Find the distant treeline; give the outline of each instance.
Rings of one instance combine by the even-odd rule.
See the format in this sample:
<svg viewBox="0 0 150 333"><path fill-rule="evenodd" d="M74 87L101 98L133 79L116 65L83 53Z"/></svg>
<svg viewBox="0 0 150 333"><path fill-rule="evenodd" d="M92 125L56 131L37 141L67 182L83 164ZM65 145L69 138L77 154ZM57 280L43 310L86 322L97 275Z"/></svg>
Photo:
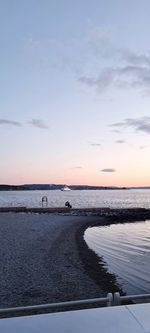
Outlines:
<svg viewBox="0 0 150 333"><path fill-rule="evenodd" d="M3 184L1 185L0 186L0 191L18 191L37 190L59 190L63 189L66 184L34 184L16 185L7 185ZM69 188L72 190L109 190L128 189L125 187L120 187L102 186L98 186L80 185L69 185Z"/></svg>

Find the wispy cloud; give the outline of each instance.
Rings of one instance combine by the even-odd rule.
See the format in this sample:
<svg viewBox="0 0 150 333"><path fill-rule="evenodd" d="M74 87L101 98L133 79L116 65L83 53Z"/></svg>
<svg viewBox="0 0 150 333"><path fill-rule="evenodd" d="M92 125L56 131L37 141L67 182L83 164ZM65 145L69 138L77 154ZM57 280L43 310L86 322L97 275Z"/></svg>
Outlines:
<svg viewBox="0 0 150 333"><path fill-rule="evenodd" d="M149 148L150 148L150 145L142 145L144 146L139 146L139 149L143 150Z"/></svg>
<svg viewBox="0 0 150 333"><path fill-rule="evenodd" d="M125 60L127 62L137 65L150 66L150 55L148 54L141 54L140 52L140 54L133 51L129 49L122 49L118 50L119 53L123 60Z"/></svg>
<svg viewBox="0 0 150 333"><path fill-rule="evenodd" d="M113 168L103 168L105 169L101 169L101 172L112 173L117 171Z"/></svg>
<svg viewBox="0 0 150 333"><path fill-rule="evenodd" d="M30 124L38 128L43 129L48 129L48 126L42 121L44 120L38 119L32 119L32 120L28 122Z"/></svg>
<svg viewBox="0 0 150 333"><path fill-rule="evenodd" d="M37 38L32 34L27 37L24 41L24 50L33 66L40 68L49 70L51 68L64 71L68 70L74 73L78 76L85 72L86 69L92 68L94 69L97 63L99 68L99 54L103 59L107 58L111 58L112 54L112 49L113 47L111 41L112 28L104 26L97 26L89 25L86 31L84 31L80 38L72 37L69 42L62 39L54 38Z"/></svg>
<svg viewBox="0 0 150 333"><path fill-rule="evenodd" d="M76 166L71 169L82 169L84 167L80 166Z"/></svg>
<svg viewBox="0 0 150 333"><path fill-rule="evenodd" d="M99 143L90 143L90 146L95 147L100 147L102 145Z"/></svg>
<svg viewBox="0 0 150 333"><path fill-rule="evenodd" d="M110 68L112 67L104 68L98 76L98 77L83 76L79 78L79 81L84 84L85 84L90 87L96 87L99 92L103 92L107 89L112 85L118 88L143 88L147 91L150 87L150 67L146 66L142 66L129 65L125 66L119 67Z"/></svg>
<svg viewBox="0 0 150 333"><path fill-rule="evenodd" d="M0 118L0 126L1 126L5 125L3 126L9 125L17 127L21 127L22 125L22 123L20 122L8 119ZM30 124L36 127L43 129L47 129L48 127L42 120L38 119L32 119L32 120L28 122Z"/></svg>
<svg viewBox="0 0 150 333"><path fill-rule="evenodd" d="M114 71L114 69L108 68L109 69L105 69L99 74L98 78L93 77L85 76L80 77L79 80L80 82L90 87L94 87L98 89L99 92L104 92L113 82L115 78Z"/></svg>
<svg viewBox="0 0 150 333"><path fill-rule="evenodd" d="M121 131L118 129L112 129L111 131L118 134L121 134Z"/></svg>
<svg viewBox="0 0 150 333"><path fill-rule="evenodd" d="M110 51L107 53L112 55L109 57L105 57L105 64L99 72L98 67L92 72L97 74L92 75L81 75L78 80L83 84L97 89L98 92L102 93L112 86L125 89L130 88L138 88L149 93L150 83L150 53L139 53L133 50L122 48L116 48L110 40L106 38L106 34L104 34L105 38L105 42L100 46L104 49L103 53L105 53L105 48ZM103 31L97 29L91 33L91 39L96 41L100 33L103 37ZM101 56L103 59L103 56L100 49L97 55L98 62L100 66ZM117 63L119 63L119 66L111 65Z"/></svg>
<svg viewBox="0 0 150 333"><path fill-rule="evenodd" d="M143 132L147 134L150 134L150 117L148 116L146 117L132 118L128 118L124 120L121 122L115 123L110 125L111 127L120 128L132 128L136 130L138 132Z"/></svg>
<svg viewBox="0 0 150 333"><path fill-rule="evenodd" d="M123 140L117 140L114 142L121 144L125 143L125 141Z"/></svg>
<svg viewBox="0 0 150 333"><path fill-rule="evenodd" d="M79 39L73 39L68 43L61 40L53 39L42 39L36 40L32 35L25 41L25 50L28 51L35 64L45 67L49 69L51 66L57 69L68 69L77 73L79 82L86 86L96 88L98 92L103 93L112 86L119 88L137 88L145 92L149 93L150 85L150 53L140 53L132 49L120 48L113 44L111 29L108 27L96 26L89 29L86 34ZM73 49L74 51L74 57L71 56Z"/></svg>
<svg viewBox="0 0 150 333"><path fill-rule="evenodd" d="M21 122L6 119L2 119L1 117L0 121L0 125L10 125L19 127L23 125L20 123Z"/></svg>

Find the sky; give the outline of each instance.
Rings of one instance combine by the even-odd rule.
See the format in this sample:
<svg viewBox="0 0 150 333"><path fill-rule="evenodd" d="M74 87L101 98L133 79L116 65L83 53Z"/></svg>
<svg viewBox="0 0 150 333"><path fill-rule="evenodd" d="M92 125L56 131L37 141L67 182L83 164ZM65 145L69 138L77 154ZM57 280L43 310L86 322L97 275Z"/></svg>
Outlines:
<svg viewBox="0 0 150 333"><path fill-rule="evenodd" d="M150 0L144 0L42 0L0 0L0 42L1 46L0 61L0 184L46 183L127 186L150 186L150 46L149 42L150 26Z"/></svg>

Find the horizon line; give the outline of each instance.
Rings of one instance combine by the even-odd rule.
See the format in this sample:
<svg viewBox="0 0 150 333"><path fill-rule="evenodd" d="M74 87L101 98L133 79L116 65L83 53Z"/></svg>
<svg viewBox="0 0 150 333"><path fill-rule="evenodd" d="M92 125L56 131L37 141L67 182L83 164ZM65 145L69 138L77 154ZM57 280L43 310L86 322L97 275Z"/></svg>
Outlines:
<svg viewBox="0 0 150 333"><path fill-rule="evenodd" d="M49 186L47 185L52 186L52 185L61 186L65 186L65 185L69 187L70 186L80 186L97 187L103 187L120 188L150 188L150 185L145 185L147 186L142 185L138 185L134 186L130 185L131 186L121 185L96 185L80 184L76 184L60 183L29 183L19 184L15 184L1 183L0 186Z"/></svg>

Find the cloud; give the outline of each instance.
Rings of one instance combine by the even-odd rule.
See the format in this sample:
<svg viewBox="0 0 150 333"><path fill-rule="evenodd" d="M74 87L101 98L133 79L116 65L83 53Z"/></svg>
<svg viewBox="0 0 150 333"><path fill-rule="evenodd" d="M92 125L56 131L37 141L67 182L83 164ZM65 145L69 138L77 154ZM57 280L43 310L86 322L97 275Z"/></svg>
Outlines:
<svg viewBox="0 0 150 333"><path fill-rule="evenodd" d="M80 77L79 80L82 83L90 87L96 87L100 93L104 91L111 85L115 78L114 74L114 70L110 68L109 69L107 68L102 71L98 78L91 77L85 76Z"/></svg>
<svg viewBox="0 0 150 333"><path fill-rule="evenodd" d="M121 144L125 143L125 141L123 140L117 140L114 142Z"/></svg>
<svg viewBox="0 0 150 333"><path fill-rule="evenodd" d="M124 61L128 62L133 64L146 66L150 66L150 55L148 54L140 54L128 49L120 49L119 51L121 56Z"/></svg>
<svg viewBox="0 0 150 333"><path fill-rule="evenodd" d="M150 147L150 145L142 145L144 146L139 146L139 149L144 150L142 149L146 149Z"/></svg>
<svg viewBox="0 0 150 333"><path fill-rule="evenodd" d="M121 134L121 131L118 129L112 129L112 132L119 134ZM111 126L111 125L110 124L110 126Z"/></svg>
<svg viewBox="0 0 150 333"><path fill-rule="evenodd" d="M147 134L150 134L150 117L148 116L146 117L132 118L128 118L121 122L115 123L110 125L111 127L120 128L132 128L136 130L138 132L143 132Z"/></svg>
<svg viewBox="0 0 150 333"><path fill-rule="evenodd" d="M84 74L79 77L79 81L83 84L89 87L95 87L99 93L106 91L109 87L113 86L117 88L125 88L123 89L132 88L139 88L144 91L149 92L150 86L150 53L140 53L133 50L122 48L118 48L108 39L107 41L105 30L103 35L103 30L96 29L91 31L90 38L96 42L100 36L100 40L104 34L104 43L101 43L96 56L98 61L95 61L95 68L93 73L98 73L93 75ZM104 66L102 67L101 58L104 58L105 50L106 50L108 54L111 54L111 57L105 56ZM100 72L98 68L102 68ZM100 51L102 47L103 51ZM117 66L113 65L117 63ZM94 45L90 47L94 47Z"/></svg>
<svg viewBox="0 0 150 333"><path fill-rule="evenodd" d="M96 147L100 147L102 145L99 143L90 143L91 146Z"/></svg>
<svg viewBox="0 0 150 333"><path fill-rule="evenodd" d="M144 66L126 65L128 66L112 67L105 67L98 76L99 77L81 76L79 79L80 82L90 87L94 87L101 93L108 89L110 86L114 86L118 88L141 88L147 91L150 87L150 66Z"/></svg>
<svg viewBox="0 0 150 333"><path fill-rule="evenodd" d="M117 171L113 168L105 168L101 170L101 172L112 173L112 172L116 172Z"/></svg>
<svg viewBox="0 0 150 333"><path fill-rule="evenodd" d="M44 39L35 39L32 35L27 38L24 48L29 54L33 62L34 66L37 65L48 70L52 67L52 68L64 70L70 70L74 72L78 75L78 79L80 83L89 87L97 89L100 93L106 92L108 88L112 86L125 89L129 88L140 89L145 92L149 92L150 86L150 53L140 53L132 49L118 48L112 41L112 28L105 26L96 26L91 28L80 38L72 38L69 43L62 40L48 38ZM71 55L73 51L74 56Z"/></svg>
<svg viewBox="0 0 150 333"><path fill-rule="evenodd" d="M10 125L19 127L22 126L20 122L11 120L3 119L1 117L0 121L0 125Z"/></svg>
<svg viewBox="0 0 150 333"><path fill-rule="evenodd" d="M29 121L29 125L30 124L38 128L43 129L48 129L48 126L44 124L46 123L42 122L44 121L40 119L31 119L33 120Z"/></svg>
<svg viewBox="0 0 150 333"><path fill-rule="evenodd" d="M9 125L13 126L20 127L23 125L21 123L17 121L11 120L0 118L0 125ZM42 120L38 119L32 119L32 120L28 122L30 124L34 126L42 129L46 129L48 128L44 123Z"/></svg>
<svg viewBox="0 0 150 333"><path fill-rule="evenodd" d="M76 166L74 167L72 168L74 169L82 169L82 166Z"/></svg>

